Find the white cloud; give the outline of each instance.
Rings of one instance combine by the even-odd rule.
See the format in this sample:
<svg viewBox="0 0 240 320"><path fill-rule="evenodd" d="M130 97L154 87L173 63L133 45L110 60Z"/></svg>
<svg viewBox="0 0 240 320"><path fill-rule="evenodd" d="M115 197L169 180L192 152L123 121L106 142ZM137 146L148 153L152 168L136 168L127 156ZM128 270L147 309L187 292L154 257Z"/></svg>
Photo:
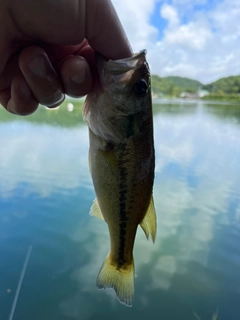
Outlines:
<svg viewBox="0 0 240 320"><path fill-rule="evenodd" d="M174 46L174 48L177 44L181 49L185 49L201 50L205 49L206 46L208 42L212 37L212 35L208 28L203 26L198 22L194 23L190 23L186 25L177 26L179 25L177 25L172 28L172 23L170 20L171 26L168 30L166 30L164 39L167 45ZM184 60L185 64L187 63Z"/></svg>
<svg viewBox="0 0 240 320"><path fill-rule="evenodd" d="M165 4L161 7L160 13L163 18L167 20L168 20L169 24L171 27L172 28L179 25L179 20L178 15L176 9L172 6Z"/></svg>
<svg viewBox="0 0 240 320"><path fill-rule="evenodd" d="M240 28L239 23L235 23L240 20L239 19L240 15L240 3L239 1L231 0L225 0L221 2L220 2L214 11L211 12L211 18L215 27L221 32L222 36L234 36L236 37L240 35Z"/></svg>
<svg viewBox="0 0 240 320"><path fill-rule="evenodd" d="M172 3L177 6L177 5L182 7L183 5L184 7L188 6L190 7L198 5L203 5L207 3L209 1L207 0L172 0Z"/></svg>
<svg viewBox="0 0 240 320"><path fill-rule="evenodd" d="M114 0L113 2L119 15L134 50L137 51L146 48L148 52L148 58L152 72L161 76L176 75L198 79L204 83L208 83L216 80L221 77L240 74L240 27L239 23L240 15L240 2L233 0L226 0L211 2L208 0L177 0L167 1L149 0L151 1L137 0ZM151 17L153 13L158 8L157 3L160 3L159 20L164 18L167 22L167 26L163 30L159 30L151 24ZM163 33L163 37L159 36Z"/></svg>
<svg viewBox="0 0 240 320"><path fill-rule="evenodd" d="M154 10L155 3L158 1L154 0L142 0L134 1L122 0L124 1L117 0L113 0L114 7L119 15L121 21L129 39L134 51L139 51L148 47L148 43L152 41L156 42L158 31L156 28L149 23L149 19Z"/></svg>

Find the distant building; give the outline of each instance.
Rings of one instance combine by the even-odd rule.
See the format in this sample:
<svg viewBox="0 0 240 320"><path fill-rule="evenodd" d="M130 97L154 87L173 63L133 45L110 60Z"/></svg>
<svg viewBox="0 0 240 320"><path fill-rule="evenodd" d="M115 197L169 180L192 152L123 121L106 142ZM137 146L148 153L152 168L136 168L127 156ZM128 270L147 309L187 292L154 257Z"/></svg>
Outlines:
<svg viewBox="0 0 240 320"><path fill-rule="evenodd" d="M183 92L180 94L180 98L191 99L197 99L202 98L207 95L209 95L209 91L205 90L199 88L196 93Z"/></svg>
<svg viewBox="0 0 240 320"><path fill-rule="evenodd" d="M198 89L197 94L201 99L203 97L209 95L209 91L207 90L202 89Z"/></svg>

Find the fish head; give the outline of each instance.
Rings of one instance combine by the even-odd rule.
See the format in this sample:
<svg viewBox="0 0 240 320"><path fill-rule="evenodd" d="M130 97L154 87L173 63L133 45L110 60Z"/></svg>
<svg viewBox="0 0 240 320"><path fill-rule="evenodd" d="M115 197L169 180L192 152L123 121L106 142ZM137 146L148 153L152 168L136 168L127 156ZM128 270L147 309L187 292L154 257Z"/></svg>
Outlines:
<svg viewBox="0 0 240 320"><path fill-rule="evenodd" d="M128 58L116 60L108 60L98 53L96 55L96 61L98 73L94 79L94 85L92 90L86 99L83 109L83 117L89 128L94 134L108 141L116 143L122 142L130 136L138 133L141 129L142 124L148 117L152 117L151 98L150 73L146 58L146 50L143 50L138 53Z"/></svg>
<svg viewBox="0 0 240 320"><path fill-rule="evenodd" d="M149 110L149 101L151 98L150 75L149 67L146 60L146 50L143 50L129 58L116 60L110 60L106 61L101 55L96 55L100 84L110 106L110 104L115 107L115 112L119 111L124 114L129 115L140 111Z"/></svg>

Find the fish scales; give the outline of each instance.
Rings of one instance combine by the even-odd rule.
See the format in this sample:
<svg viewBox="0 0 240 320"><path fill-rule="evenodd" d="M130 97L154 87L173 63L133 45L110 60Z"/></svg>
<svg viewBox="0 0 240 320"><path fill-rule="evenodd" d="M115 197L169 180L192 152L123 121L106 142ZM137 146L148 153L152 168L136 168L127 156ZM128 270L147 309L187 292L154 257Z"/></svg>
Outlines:
<svg viewBox="0 0 240 320"><path fill-rule="evenodd" d="M156 218L152 195L154 175L154 158L153 127L149 70L145 58L145 52L141 52L130 58L114 61L105 61L103 57L97 56L99 79L95 84L95 88L86 100L83 111L83 117L89 127L90 148L89 153L89 164L96 195L96 200L91 209L91 213L105 220L108 226L110 237L110 252L98 275L97 284L100 288L113 287L120 301L128 306L132 305L134 290L134 276L133 247L138 225L141 225L147 237L150 233L154 242L156 230Z"/></svg>

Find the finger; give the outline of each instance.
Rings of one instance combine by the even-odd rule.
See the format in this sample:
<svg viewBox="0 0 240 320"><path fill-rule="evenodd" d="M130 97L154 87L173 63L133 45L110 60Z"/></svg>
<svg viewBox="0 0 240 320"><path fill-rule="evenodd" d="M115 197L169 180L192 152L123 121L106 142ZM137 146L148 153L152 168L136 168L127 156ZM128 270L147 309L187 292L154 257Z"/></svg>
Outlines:
<svg viewBox="0 0 240 320"><path fill-rule="evenodd" d="M22 72L27 83L31 89L36 100L43 105L50 107L55 107L59 105L63 102L64 98L63 89L61 82L58 75L53 67L46 54L40 47L31 46L24 49L21 53L19 57L19 65Z"/></svg>
<svg viewBox="0 0 240 320"><path fill-rule="evenodd" d="M6 108L8 111L14 114L23 115L28 115L32 113L36 110L38 106L38 102L37 101L34 97L32 93L30 88L23 77L24 76L17 76L12 80L11 87L11 97L8 102Z"/></svg>
<svg viewBox="0 0 240 320"><path fill-rule="evenodd" d="M61 66L60 71L62 81L64 88L65 93L70 96L76 98L81 97L85 95L90 92L92 84L92 77L90 69L88 64L84 58L80 56L73 56L73 55L66 58L63 62Z"/></svg>
<svg viewBox="0 0 240 320"><path fill-rule="evenodd" d="M117 14L110 0L93 0L89 1L86 1L86 18L87 16L86 25L86 37L89 43L93 49L99 52L103 55L108 58L115 59L119 59L128 57L132 55L132 50L124 30L119 19Z"/></svg>
<svg viewBox="0 0 240 320"><path fill-rule="evenodd" d="M108 58L115 59L128 57L132 54L130 45L127 38L120 21L112 4L111 0L81 0L43 1L24 0L24 5L27 9L23 15L22 6L22 2L17 0L13 0L9 2L9 10L13 19L17 27L24 35L33 39L37 39L46 43L57 44L79 44L86 38L93 49L99 52Z"/></svg>
<svg viewBox="0 0 240 320"><path fill-rule="evenodd" d="M10 100L11 96L11 88L8 88L0 92L0 103L6 110L8 102Z"/></svg>

